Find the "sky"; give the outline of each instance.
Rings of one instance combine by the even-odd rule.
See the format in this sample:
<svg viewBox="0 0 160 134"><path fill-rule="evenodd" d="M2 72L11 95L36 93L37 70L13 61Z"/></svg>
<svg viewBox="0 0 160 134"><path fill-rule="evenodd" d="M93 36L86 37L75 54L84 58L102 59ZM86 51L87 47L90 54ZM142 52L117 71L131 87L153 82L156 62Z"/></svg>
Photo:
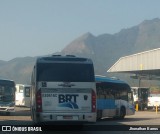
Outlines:
<svg viewBox="0 0 160 134"><path fill-rule="evenodd" d="M43 55L51 54L55 52L59 52L75 39L88 32L92 33L95 36L97 36L105 33L112 34L116 33L125 28L130 28L134 26L139 24L145 20L150 20L156 18L160 18L160 0L0 0L0 60L8 61L17 57L22 57L31 56L31 57Z"/></svg>

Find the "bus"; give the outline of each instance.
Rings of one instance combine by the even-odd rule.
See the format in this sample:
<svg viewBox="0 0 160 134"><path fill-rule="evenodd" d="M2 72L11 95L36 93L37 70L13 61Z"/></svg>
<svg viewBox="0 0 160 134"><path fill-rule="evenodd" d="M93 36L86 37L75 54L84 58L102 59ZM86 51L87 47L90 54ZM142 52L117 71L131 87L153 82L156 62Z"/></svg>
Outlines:
<svg viewBox="0 0 160 134"><path fill-rule="evenodd" d="M18 106L30 107L30 91L31 85L21 84L16 84L16 91L15 96L16 100L15 101L15 105Z"/></svg>
<svg viewBox="0 0 160 134"><path fill-rule="evenodd" d="M133 115L135 112L133 97L133 95L130 86L126 83L120 80L109 78L108 78L104 76L95 76L96 85L97 95L97 119L100 119L108 117L111 118L117 118L122 119L127 115Z"/></svg>
<svg viewBox="0 0 160 134"><path fill-rule="evenodd" d="M13 80L1 79L0 80L0 111L1 113L5 113L6 115L10 115L11 112L15 112L15 82Z"/></svg>
<svg viewBox="0 0 160 134"><path fill-rule="evenodd" d="M96 90L93 63L91 59L78 57L70 55L65 56L57 55L52 55L54 56L42 57L37 58L36 62L33 69L31 81L31 117L33 122L37 123L55 121L59 122L60 121L72 121L84 123L85 122L96 122Z"/></svg>

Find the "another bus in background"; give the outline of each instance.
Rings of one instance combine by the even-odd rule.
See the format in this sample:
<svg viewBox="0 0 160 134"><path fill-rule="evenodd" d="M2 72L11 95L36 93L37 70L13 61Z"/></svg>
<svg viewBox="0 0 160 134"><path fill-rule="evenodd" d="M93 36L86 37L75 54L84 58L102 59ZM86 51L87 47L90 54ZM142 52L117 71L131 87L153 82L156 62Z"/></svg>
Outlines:
<svg viewBox="0 0 160 134"><path fill-rule="evenodd" d="M11 112L15 112L15 82L12 80L0 79L0 112L4 112L6 115L10 115Z"/></svg>
<svg viewBox="0 0 160 134"><path fill-rule="evenodd" d="M102 76L96 76L95 78L96 82L97 98L97 119L105 118L106 117L110 117L123 119L126 115L133 115L135 112L133 97L133 95L130 86L126 83L122 81L115 79L109 78Z"/></svg>
<svg viewBox="0 0 160 134"><path fill-rule="evenodd" d="M31 86L30 85L20 84L16 84L16 94L15 92L16 96L16 100L15 105L18 106L30 107L30 90Z"/></svg>

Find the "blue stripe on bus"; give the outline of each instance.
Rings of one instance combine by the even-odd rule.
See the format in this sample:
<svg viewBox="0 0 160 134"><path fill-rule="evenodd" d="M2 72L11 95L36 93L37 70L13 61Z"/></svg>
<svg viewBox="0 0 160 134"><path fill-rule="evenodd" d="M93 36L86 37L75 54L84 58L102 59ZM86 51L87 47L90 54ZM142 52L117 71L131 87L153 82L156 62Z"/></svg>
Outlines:
<svg viewBox="0 0 160 134"><path fill-rule="evenodd" d="M116 108L115 101L114 99L97 99L97 108L98 110L109 109L115 109Z"/></svg>

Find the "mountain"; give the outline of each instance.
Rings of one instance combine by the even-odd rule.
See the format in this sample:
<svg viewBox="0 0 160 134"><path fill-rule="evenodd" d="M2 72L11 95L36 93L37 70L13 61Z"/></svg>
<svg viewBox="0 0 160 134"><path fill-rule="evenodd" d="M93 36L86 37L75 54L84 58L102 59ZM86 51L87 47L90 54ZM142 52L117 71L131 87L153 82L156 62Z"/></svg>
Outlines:
<svg viewBox="0 0 160 134"><path fill-rule="evenodd" d="M147 50L152 49L159 47L160 47L160 19L156 18L157 19L150 20L146 20L142 22L139 26L139 30L137 39L134 45L135 47L134 52L139 52Z"/></svg>
<svg viewBox="0 0 160 134"><path fill-rule="evenodd" d="M101 74L106 74L106 72L120 57L152 49L160 47L160 19L156 18L152 20L146 20L144 21L140 24L127 29L123 29L119 32L114 34L103 34L96 37L90 33L87 33L76 39L69 44L62 50L62 54L73 54L75 55L89 57L93 59L95 66L96 73Z"/></svg>
<svg viewBox="0 0 160 134"><path fill-rule="evenodd" d="M23 57L19 58L16 58L9 61L0 61L0 78L8 79L12 79L13 80L17 83L30 84L31 75L32 71L36 58L37 57Z"/></svg>
<svg viewBox="0 0 160 134"><path fill-rule="evenodd" d="M93 60L96 74L107 75L106 72L120 57L152 49L160 47L160 18L156 18L151 20L146 20L139 24L139 25L131 27L132 28L123 29L119 32L114 34L103 34L96 36L95 36L91 33L88 32L74 40L65 47L61 52L55 54L60 54L65 55L69 54L78 56L91 58ZM18 83L29 83L30 78L32 69L36 59L36 57L25 57L23 58L17 58L7 62L3 61L0 61L0 77L3 77L15 80L17 84Z"/></svg>

